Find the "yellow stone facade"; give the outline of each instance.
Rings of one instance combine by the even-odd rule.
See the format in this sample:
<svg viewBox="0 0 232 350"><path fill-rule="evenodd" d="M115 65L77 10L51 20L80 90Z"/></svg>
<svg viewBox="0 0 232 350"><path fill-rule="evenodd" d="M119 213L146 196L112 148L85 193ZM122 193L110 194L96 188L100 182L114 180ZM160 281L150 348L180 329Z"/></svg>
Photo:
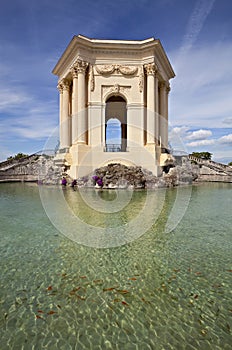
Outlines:
<svg viewBox="0 0 232 350"><path fill-rule="evenodd" d="M170 88L169 80L175 76L174 72L159 40L152 38L140 41L92 39L80 35L74 36L53 70L54 74L58 76L58 87L60 94L60 149L56 156L56 162L66 166L69 174L73 179L91 173L94 169L112 162L117 162L127 165L139 165L151 171L155 175L159 175L161 171L160 159L163 163L164 154L168 148L168 99ZM120 136L117 144L113 144L111 138L107 139L107 133L109 129L109 123L114 123L118 125Z"/></svg>

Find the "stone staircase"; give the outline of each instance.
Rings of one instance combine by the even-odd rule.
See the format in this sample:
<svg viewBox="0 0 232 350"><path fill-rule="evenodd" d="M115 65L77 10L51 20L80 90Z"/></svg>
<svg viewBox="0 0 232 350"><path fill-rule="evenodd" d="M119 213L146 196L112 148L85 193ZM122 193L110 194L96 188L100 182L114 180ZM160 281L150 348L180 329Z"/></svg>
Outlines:
<svg viewBox="0 0 232 350"><path fill-rule="evenodd" d="M195 157L189 154L188 158L190 161L199 166L199 170L198 181L205 181L226 182L232 182L232 167L231 167L227 165L210 160L206 160Z"/></svg>

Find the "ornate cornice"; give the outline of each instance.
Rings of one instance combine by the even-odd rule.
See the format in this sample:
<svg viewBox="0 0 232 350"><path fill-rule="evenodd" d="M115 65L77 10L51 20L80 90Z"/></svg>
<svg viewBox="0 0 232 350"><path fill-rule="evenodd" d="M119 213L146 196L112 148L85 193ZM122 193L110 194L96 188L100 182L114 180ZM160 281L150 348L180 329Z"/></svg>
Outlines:
<svg viewBox="0 0 232 350"><path fill-rule="evenodd" d="M124 75L132 75L136 73L138 69L138 68L134 66L131 66L114 64L112 65L96 65L95 67L98 74L105 75L113 74L115 71Z"/></svg>

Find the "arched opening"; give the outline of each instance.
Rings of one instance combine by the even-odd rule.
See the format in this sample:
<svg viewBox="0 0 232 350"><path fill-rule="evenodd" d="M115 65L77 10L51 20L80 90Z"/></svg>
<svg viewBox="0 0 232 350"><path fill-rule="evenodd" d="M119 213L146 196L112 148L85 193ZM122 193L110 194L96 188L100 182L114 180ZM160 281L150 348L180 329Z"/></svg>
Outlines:
<svg viewBox="0 0 232 350"><path fill-rule="evenodd" d="M121 137L121 122L116 118L111 118L107 121L106 126L106 151L109 152L120 152L121 150L121 146L122 142Z"/></svg>
<svg viewBox="0 0 232 350"><path fill-rule="evenodd" d="M125 152L127 145L127 118L126 101L120 96L111 96L106 102L105 126L105 148L106 152Z"/></svg>

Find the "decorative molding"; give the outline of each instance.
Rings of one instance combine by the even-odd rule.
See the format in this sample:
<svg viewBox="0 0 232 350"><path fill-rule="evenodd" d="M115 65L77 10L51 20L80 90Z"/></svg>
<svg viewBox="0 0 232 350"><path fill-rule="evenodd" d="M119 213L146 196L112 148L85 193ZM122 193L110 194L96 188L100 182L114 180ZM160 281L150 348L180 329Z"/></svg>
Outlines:
<svg viewBox="0 0 232 350"><path fill-rule="evenodd" d="M133 75L137 72L138 68L139 67L123 65L114 64L112 65L95 65L97 73L102 75L107 74L113 74L115 71L124 75Z"/></svg>
<svg viewBox="0 0 232 350"><path fill-rule="evenodd" d="M94 91L95 86L94 73L93 67L91 64L89 74L90 86L90 90L93 91Z"/></svg>
<svg viewBox="0 0 232 350"><path fill-rule="evenodd" d="M103 101L109 95L117 95L121 94L127 98L128 100L128 94L131 88L131 86L122 86L118 84L114 84L116 85L112 85L106 86L102 85L102 93Z"/></svg>
<svg viewBox="0 0 232 350"><path fill-rule="evenodd" d="M121 66L121 64L118 68L118 70L121 74L126 75L134 75L138 70L138 68L137 67L129 66Z"/></svg>
<svg viewBox="0 0 232 350"><path fill-rule="evenodd" d="M140 93L142 93L144 88L144 70L143 66L140 67L139 80L139 89Z"/></svg>
<svg viewBox="0 0 232 350"><path fill-rule="evenodd" d="M97 73L102 74L112 74L114 72L115 68L115 66L113 65L99 65L97 66L97 65L95 66L96 68Z"/></svg>
<svg viewBox="0 0 232 350"><path fill-rule="evenodd" d="M114 92L114 93L118 94L120 90L120 85L119 84L115 84L110 90L110 92Z"/></svg>

